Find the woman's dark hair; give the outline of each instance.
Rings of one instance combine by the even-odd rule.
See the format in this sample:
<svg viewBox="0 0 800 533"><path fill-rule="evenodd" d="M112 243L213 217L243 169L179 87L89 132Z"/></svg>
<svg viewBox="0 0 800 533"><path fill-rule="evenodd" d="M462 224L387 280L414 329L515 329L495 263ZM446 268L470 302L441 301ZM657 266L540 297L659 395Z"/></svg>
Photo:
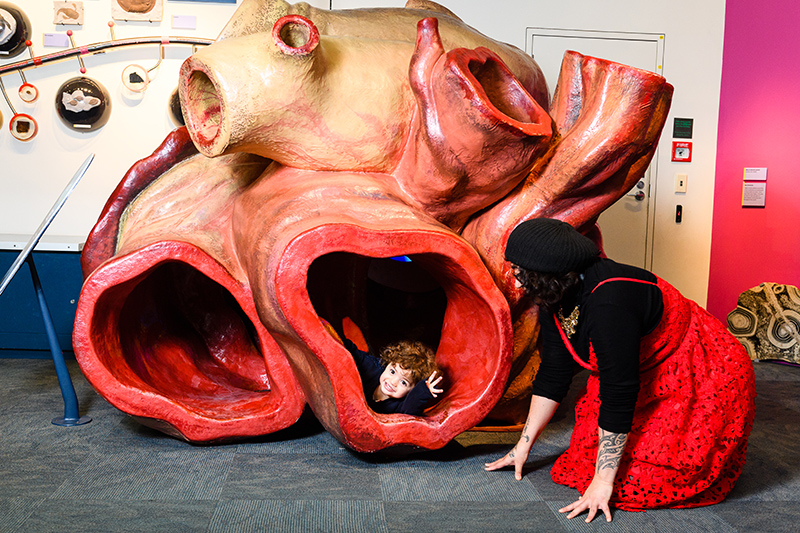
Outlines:
<svg viewBox="0 0 800 533"><path fill-rule="evenodd" d="M515 265L514 274L527 294L542 311L548 314L554 313L557 309L564 296L580 284L580 275L576 272L572 272L557 274L531 271Z"/></svg>

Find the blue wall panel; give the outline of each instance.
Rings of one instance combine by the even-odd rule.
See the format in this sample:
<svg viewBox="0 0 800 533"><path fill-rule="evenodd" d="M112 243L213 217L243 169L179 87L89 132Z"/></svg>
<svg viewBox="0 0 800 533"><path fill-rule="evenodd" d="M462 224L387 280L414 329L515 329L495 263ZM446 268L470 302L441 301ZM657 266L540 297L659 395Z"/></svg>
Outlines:
<svg viewBox="0 0 800 533"><path fill-rule="evenodd" d="M34 252L33 256L62 350L72 350L72 332L78 299L82 284L82 275L80 265L80 254L73 252ZM17 274L0 297L0 350L49 350L48 343L29 269L27 263L22 265ZM0 276L4 275L18 255L20 251L0 251Z"/></svg>

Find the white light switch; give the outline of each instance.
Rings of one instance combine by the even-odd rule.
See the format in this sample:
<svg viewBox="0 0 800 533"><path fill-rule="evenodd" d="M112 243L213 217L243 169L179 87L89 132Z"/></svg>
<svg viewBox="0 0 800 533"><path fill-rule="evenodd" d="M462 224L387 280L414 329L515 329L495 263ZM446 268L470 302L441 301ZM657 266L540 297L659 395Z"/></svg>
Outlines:
<svg viewBox="0 0 800 533"><path fill-rule="evenodd" d="M675 174L675 193L686 193L687 189L688 174Z"/></svg>

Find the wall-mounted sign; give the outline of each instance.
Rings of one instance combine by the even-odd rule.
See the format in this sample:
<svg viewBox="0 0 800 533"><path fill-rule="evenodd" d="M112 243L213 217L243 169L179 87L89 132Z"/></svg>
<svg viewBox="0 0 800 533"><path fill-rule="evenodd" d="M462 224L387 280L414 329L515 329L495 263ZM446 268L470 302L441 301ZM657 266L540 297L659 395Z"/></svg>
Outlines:
<svg viewBox="0 0 800 533"><path fill-rule="evenodd" d="M691 162L692 158L692 142L678 141L673 141L672 146L672 162Z"/></svg>
<svg viewBox="0 0 800 533"><path fill-rule="evenodd" d="M64 33L43 33L43 45L46 47L53 47L66 48L70 46L69 37Z"/></svg>
<svg viewBox="0 0 800 533"><path fill-rule="evenodd" d="M172 29L187 29L192 30L196 29L197 25L196 15L172 15Z"/></svg>
<svg viewBox="0 0 800 533"><path fill-rule="evenodd" d="M766 181L767 177L767 167L762 167L760 168L744 168L744 174L743 179L746 181Z"/></svg>
<svg viewBox="0 0 800 533"><path fill-rule="evenodd" d="M755 182L744 182L743 184L742 207L765 207L766 187L766 182L757 181Z"/></svg>
<svg viewBox="0 0 800 533"><path fill-rule="evenodd" d="M693 134L693 118L674 118L673 127L673 138L691 139Z"/></svg>

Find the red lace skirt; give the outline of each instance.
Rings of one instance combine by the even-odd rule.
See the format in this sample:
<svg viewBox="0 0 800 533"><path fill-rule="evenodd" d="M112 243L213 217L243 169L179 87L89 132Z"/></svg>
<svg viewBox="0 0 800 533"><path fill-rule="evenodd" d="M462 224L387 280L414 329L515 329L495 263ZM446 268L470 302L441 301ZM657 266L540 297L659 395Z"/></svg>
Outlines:
<svg viewBox="0 0 800 533"><path fill-rule="evenodd" d="M720 502L731 491L744 465L747 442L754 418L755 383L752 364L744 348L731 336L720 322L664 281L658 280L664 296L665 312L658 328L641 341L641 385L631 430L616 479L611 505L624 510L696 507ZM583 494L593 478L597 454L599 391L596 360L593 353L590 362L593 370L575 408L576 423L568 450L558 458L551 470L554 482L575 488Z"/></svg>

